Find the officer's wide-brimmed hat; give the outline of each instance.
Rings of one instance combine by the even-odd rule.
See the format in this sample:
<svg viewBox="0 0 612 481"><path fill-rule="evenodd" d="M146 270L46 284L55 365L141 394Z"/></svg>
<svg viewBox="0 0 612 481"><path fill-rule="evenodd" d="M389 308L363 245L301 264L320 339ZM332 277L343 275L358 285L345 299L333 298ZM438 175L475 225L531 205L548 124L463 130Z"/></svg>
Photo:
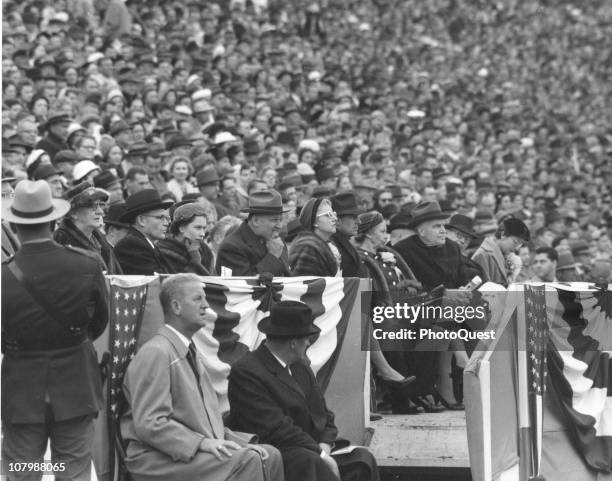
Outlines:
<svg viewBox="0 0 612 481"><path fill-rule="evenodd" d="M258 329L265 334L269 336L293 338L296 337L306 337L319 334L322 330L314 324L314 317L311 308L307 305L301 302L300 301L281 301L271 307L270 316L261 320L258 325Z"/></svg>
<svg viewBox="0 0 612 481"><path fill-rule="evenodd" d="M11 203L6 205L3 211L3 219L11 223L23 225L30 225L39 224L56 220L66 215L70 208L70 203L61 199L53 199L49 184L43 180L34 181L26 180L22 180L16 186L13 199Z"/></svg>
<svg viewBox="0 0 612 481"><path fill-rule="evenodd" d="M422 202L415 206L411 213L412 219L409 224L409 228L415 228L424 222L435 220L449 219L449 214L443 212L438 202L434 201L432 202Z"/></svg>
<svg viewBox="0 0 612 481"><path fill-rule="evenodd" d="M281 214L288 211L290 209L283 209L283 206L281 194L275 190L271 189L271 190L256 192L250 195L248 201L248 207L241 210L244 213L266 215L272 215Z"/></svg>
<svg viewBox="0 0 612 481"><path fill-rule="evenodd" d="M126 206L126 211L119 219L120 222L125 222L130 223L139 215L157 209L167 209L174 203L170 200L166 201L162 201L159 192L155 189L144 189L128 197L125 204Z"/></svg>

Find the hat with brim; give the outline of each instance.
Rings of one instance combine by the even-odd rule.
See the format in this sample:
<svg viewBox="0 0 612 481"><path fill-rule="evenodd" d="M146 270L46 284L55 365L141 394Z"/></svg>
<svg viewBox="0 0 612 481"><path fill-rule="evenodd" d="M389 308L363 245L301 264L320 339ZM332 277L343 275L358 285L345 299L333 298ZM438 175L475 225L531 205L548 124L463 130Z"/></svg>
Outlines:
<svg viewBox="0 0 612 481"><path fill-rule="evenodd" d="M207 168L197 173L196 178L197 187L201 186L213 184L217 184L220 180L219 176L216 169L212 168Z"/></svg>
<svg viewBox="0 0 612 481"><path fill-rule="evenodd" d="M12 202L4 207L2 216L4 221L20 225L31 225L44 223L53 221L63 217L67 214L70 209L70 203L61 199L53 199L49 184L43 180L34 181L26 180L22 180L16 186Z"/></svg>
<svg viewBox="0 0 612 481"><path fill-rule="evenodd" d="M124 215L126 211L126 207L125 203L121 202L120 203L116 203L109 206L107 213L104 219L104 223L118 228L128 228L131 226L128 224L118 220Z"/></svg>
<svg viewBox="0 0 612 481"><path fill-rule="evenodd" d="M126 210L124 214L119 218L119 222L123 222L132 223L133 221L138 215L158 209L168 209L174 202L170 200L166 201L162 201L159 192L155 189L144 189L128 197L125 204Z"/></svg>
<svg viewBox="0 0 612 481"><path fill-rule="evenodd" d="M335 211L338 216L343 216L352 215L356 216L363 213L363 209L360 208L357 203L357 199L354 193L348 192L336 194L330 197L330 202L331 200L333 210Z"/></svg>
<svg viewBox="0 0 612 481"><path fill-rule="evenodd" d="M473 219L467 216L460 214L456 214L451 217L449 221L445 227L448 229L452 229L460 232L470 237L474 238L478 237L473 227Z"/></svg>
<svg viewBox="0 0 612 481"><path fill-rule="evenodd" d="M240 210L244 213L260 215L278 215L291 210L283 208L282 197L280 193L272 189L253 193L249 196L248 203L248 207Z"/></svg>
<svg viewBox="0 0 612 481"><path fill-rule="evenodd" d="M407 227L413 229L425 222L437 220L445 220L449 218L449 214L442 211L442 210L438 202L435 201L431 202L421 202L415 206L411 213L412 219Z"/></svg>
<svg viewBox="0 0 612 481"><path fill-rule="evenodd" d="M65 194L66 199L69 200L72 209L93 206L95 202L100 201L106 202L109 198L108 194L105 190L97 188L88 182L83 182L68 190Z"/></svg>
<svg viewBox="0 0 612 481"><path fill-rule="evenodd" d="M321 329L314 324L314 318L312 310L309 306L301 302L288 300L286 301L281 301L271 307L270 316L261 320L258 324L258 329L268 336L288 338L294 338L307 337L320 334Z"/></svg>

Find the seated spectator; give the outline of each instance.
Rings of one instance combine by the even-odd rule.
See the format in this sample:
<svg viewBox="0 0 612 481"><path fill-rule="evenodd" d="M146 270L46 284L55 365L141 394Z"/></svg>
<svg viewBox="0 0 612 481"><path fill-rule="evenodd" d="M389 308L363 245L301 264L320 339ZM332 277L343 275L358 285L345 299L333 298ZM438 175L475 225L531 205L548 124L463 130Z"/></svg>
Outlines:
<svg viewBox="0 0 612 481"><path fill-rule="evenodd" d="M241 211L249 216L236 231L226 237L219 249L216 265L217 272L224 276L224 268L230 269L233 276L251 276L266 273L270 273L275 276L288 276L290 271L288 262L289 260L286 246L280 236L283 210L281 195L275 189L251 194L249 198L249 206Z"/></svg>
<svg viewBox="0 0 612 481"><path fill-rule="evenodd" d="M99 229L103 224L104 210L108 195L105 191L96 188L84 181L66 192L66 197L70 202L70 211L63 219L53 234L54 240L60 244L79 248L89 251L97 256L108 274L122 274L122 269L116 257L112 247Z"/></svg>
<svg viewBox="0 0 612 481"><path fill-rule="evenodd" d="M121 420L121 432L127 445L125 463L134 481L144 481L181 479L188 480L203 479L247 481L283 481L283 468L278 450L272 446L253 444L254 436L246 433L236 432L224 427L216 393L202 360L191 338L200 329L215 319L216 315L208 306L201 283L195 275L181 274L169 278L161 285L160 296L165 324L154 337L141 347L127 369L123 386L128 408Z"/></svg>
<svg viewBox="0 0 612 481"><path fill-rule="evenodd" d="M270 316L259 322L259 328L266 336L266 342L262 343L256 351L248 353L232 366L229 378L228 393L230 404L230 425L236 428L254 432L262 442L270 443L281 451L286 479L304 481L379 480L375 458L364 448L355 448L351 453L334 456L332 448L338 440L338 430L334 423L334 415L327 407L322 392L310 367L306 351L321 331L313 322L313 313L308 305L295 301L280 301L271 308Z"/></svg>
<svg viewBox="0 0 612 481"><path fill-rule="evenodd" d="M166 238L158 241L157 246L170 269L170 273L193 273L206 276L211 274L203 263L203 257L201 250L207 230L207 220L205 208L201 205L196 203L189 203L180 206L174 211L173 218Z"/></svg>
<svg viewBox="0 0 612 481"><path fill-rule="evenodd" d="M130 275L152 275L156 273L168 273L172 271L154 242L164 239L170 219L167 209L172 205L172 201L162 201L156 189L144 189L126 199L125 213L120 217L118 221L130 224L130 228L126 235L115 245L115 253L125 274Z"/></svg>
<svg viewBox="0 0 612 481"><path fill-rule="evenodd" d="M336 231L337 217L329 200L325 198L313 198L306 203L300 214L300 222L304 228L293 241L289 257L292 275L297 276L315 276L328 277L341 276L341 254L331 240L332 236Z"/></svg>

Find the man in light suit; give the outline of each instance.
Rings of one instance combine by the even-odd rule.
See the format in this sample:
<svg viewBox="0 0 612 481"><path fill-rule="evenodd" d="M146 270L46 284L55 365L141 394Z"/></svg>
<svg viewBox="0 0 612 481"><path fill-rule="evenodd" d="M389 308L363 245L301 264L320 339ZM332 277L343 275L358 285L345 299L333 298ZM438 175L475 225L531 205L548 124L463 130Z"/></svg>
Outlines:
<svg viewBox="0 0 612 481"><path fill-rule="evenodd" d="M125 463L135 481L166 480L180 481L207 480L282 481L284 477L280 452L272 446L249 444L254 436L224 428L216 394L203 364L190 337L208 322L215 319L215 314L208 308L201 282L194 274L178 274L166 280L161 287L160 298L165 318L165 324L156 335L141 348L128 367L124 381L124 393L129 407L121 421L121 432L127 444Z"/></svg>

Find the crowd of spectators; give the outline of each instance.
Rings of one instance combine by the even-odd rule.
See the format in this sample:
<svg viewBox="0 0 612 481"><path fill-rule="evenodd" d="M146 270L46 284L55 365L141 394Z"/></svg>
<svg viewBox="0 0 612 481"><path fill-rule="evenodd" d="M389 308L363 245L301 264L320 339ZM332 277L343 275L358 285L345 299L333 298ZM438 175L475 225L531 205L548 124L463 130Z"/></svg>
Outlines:
<svg viewBox="0 0 612 481"><path fill-rule="evenodd" d="M438 286L465 289L473 275L505 285L517 281L588 281L601 287L612 282L612 64L612 3L608 1L360 0L215 0L4 0L2 23L2 195L7 204L19 180L46 181L53 197L71 203L54 228L54 241L93 252L107 273L134 274L191 272L202 275L302 275L371 277L381 293L402 285L412 294ZM399 412L440 411L433 399L437 357L413 359L374 356L375 366L392 388L392 410ZM2 221L2 260L17 252L25 231ZM462 346L452 346L455 407L461 408L460 372L467 358ZM401 394L417 378L416 398Z"/></svg>

